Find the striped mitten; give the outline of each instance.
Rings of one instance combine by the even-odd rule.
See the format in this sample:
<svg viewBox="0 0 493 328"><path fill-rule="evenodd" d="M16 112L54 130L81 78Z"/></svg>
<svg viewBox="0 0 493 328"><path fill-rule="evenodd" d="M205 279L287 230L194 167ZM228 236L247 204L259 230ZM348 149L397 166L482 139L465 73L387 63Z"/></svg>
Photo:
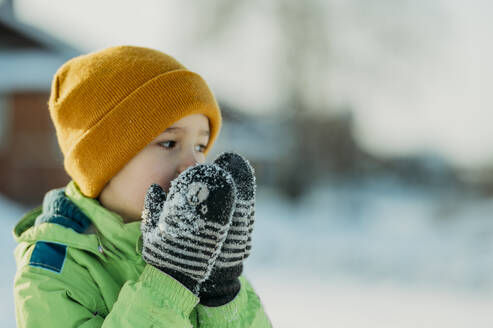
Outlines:
<svg viewBox="0 0 493 328"><path fill-rule="evenodd" d="M201 283L208 279L225 240L230 226L236 197L234 183L229 173L214 165L201 164L190 167L172 181L167 200L164 190L157 184L151 185L146 195L141 228L143 235L143 245L142 256L145 261L176 279L198 296Z"/></svg>
<svg viewBox="0 0 493 328"><path fill-rule="evenodd" d="M231 301L236 296L240 289L239 277L243 270L243 260L249 256L251 247L251 235L253 230L254 218L255 194L256 188L254 171L248 160L238 154L232 153L222 153L214 162L214 164L230 173L233 178L236 188L236 204L233 213L232 223L218 258L210 276L201 286L199 295L201 304L212 307L223 305Z"/></svg>

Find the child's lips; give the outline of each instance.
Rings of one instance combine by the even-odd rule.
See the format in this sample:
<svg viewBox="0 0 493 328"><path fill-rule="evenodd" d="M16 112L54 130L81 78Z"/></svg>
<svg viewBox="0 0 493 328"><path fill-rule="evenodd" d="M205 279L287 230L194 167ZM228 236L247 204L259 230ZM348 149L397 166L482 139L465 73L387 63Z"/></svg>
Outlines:
<svg viewBox="0 0 493 328"><path fill-rule="evenodd" d="M170 187L170 183L168 182L169 183L160 184L163 189L167 195L168 191L169 192Z"/></svg>

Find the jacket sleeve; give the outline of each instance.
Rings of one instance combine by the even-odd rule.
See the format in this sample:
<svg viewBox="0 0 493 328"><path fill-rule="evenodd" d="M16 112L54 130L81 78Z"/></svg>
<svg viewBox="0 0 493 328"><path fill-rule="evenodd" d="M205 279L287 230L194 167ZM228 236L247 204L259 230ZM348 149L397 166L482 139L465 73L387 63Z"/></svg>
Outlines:
<svg viewBox="0 0 493 328"><path fill-rule="evenodd" d="M174 279L151 266L147 265L137 281L127 281L121 289L117 299L113 305L110 312L105 314L103 310L99 313L96 309L102 308L93 292L98 290L96 284L89 276L71 276L28 264L19 266L14 282L14 296L16 312L17 327L22 328L36 327L40 328L45 327L55 328L60 327L103 327L107 328L114 327L192 327L189 317L199 300L196 296ZM73 261L64 265L74 265ZM66 261L71 261L67 256Z"/></svg>
<svg viewBox="0 0 493 328"><path fill-rule="evenodd" d="M221 328L225 327L232 328L245 328L249 327L256 328L266 328L273 327L264 310L259 298L246 278L242 276L240 277L241 289L237 296L230 302L222 306L216 307L208 307L200 304L197 306L198 320L201 328Z"/></svg>

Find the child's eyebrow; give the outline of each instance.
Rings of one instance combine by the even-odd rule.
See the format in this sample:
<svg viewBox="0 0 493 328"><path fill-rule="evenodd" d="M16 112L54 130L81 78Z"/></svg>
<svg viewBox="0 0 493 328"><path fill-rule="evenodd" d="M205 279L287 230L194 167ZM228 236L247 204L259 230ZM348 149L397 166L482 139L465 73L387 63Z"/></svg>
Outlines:
<svg viewBox="0 0 493 328"><path fill-rule="evenodd" d="M186 130L180 127L168 127L162 134L170 132ZM207 130L202 130L199 132L199 136L210 136L210 132Z"/></svg>

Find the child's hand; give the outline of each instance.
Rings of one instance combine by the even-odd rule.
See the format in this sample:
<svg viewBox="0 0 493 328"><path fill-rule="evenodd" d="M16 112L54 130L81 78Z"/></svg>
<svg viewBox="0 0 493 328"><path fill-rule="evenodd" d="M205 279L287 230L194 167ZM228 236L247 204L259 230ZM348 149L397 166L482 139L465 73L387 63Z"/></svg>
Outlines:
<svg viewBox="0 0 493 328"><path fill-rule="evenodd" d="M167 200L164 190L156 184L151 185L146 195L141 228L143 233L143 247L142 254L145 261L176 279L195 294L199 294L200 286L210 275L230 228L236 197L234 182L230 174L215 165L200 164L189 168L172 181Z"/></svg>
<svg viewBox="0 0 493 328"><path fill-rule="evenodd" d="M200 293L201 303L208 306L219 306L227 303L235 297L240 289L239 277L243 270L243 260L249 256L251 248L251 237L254 221L255 191L256 187L254 171L248 160L238 154L230 153L222 153L214 162L214 164L230 173L234 180L236 188L236 203L231 226L226 239L210 276L200 287Z"/></svg>

